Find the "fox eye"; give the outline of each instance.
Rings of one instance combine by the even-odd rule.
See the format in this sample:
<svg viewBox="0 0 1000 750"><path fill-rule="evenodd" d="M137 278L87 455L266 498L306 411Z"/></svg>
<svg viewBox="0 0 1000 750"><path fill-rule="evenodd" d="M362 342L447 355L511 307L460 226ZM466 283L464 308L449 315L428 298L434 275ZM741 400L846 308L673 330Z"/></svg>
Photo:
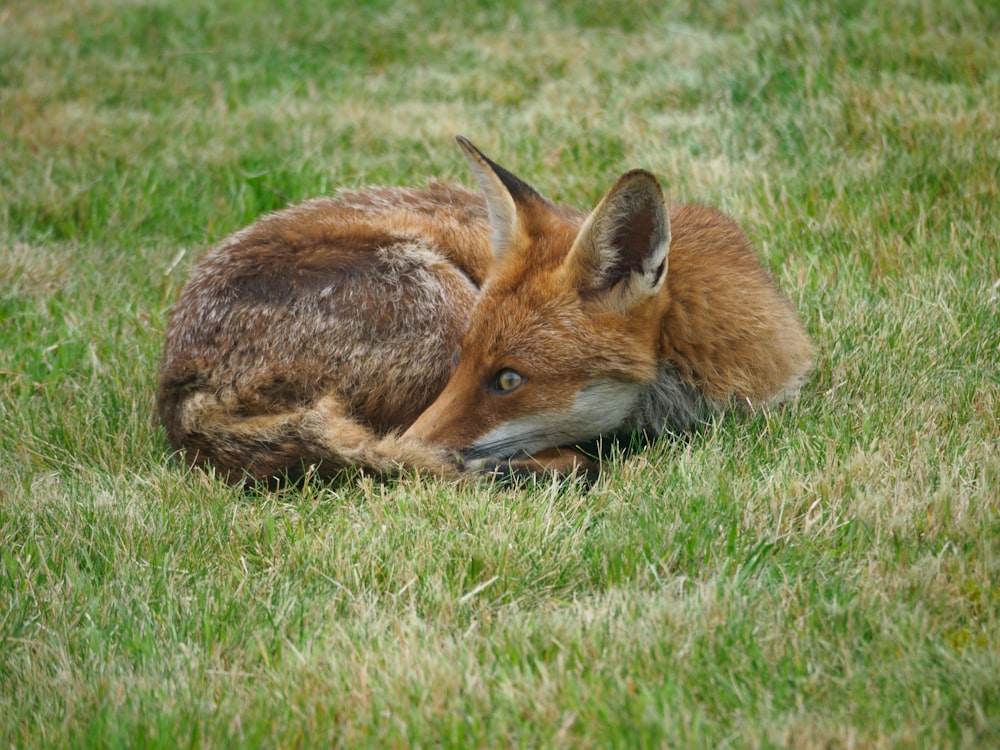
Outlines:
<svg viewBox="0 0 1000 750"><path fill-rule="evenodd" d="M524 377L514 370L509 368L504 368L497 372L494 376L490 385L491 390L500 393L508 393L516 389L524 382Z"/></svg>
<svg viewBox="0 0 1000 750"><path fill-rule="evenodd" d="M457 367L459 363L459 349L455 349L452 355L452 366Z"/></svg>

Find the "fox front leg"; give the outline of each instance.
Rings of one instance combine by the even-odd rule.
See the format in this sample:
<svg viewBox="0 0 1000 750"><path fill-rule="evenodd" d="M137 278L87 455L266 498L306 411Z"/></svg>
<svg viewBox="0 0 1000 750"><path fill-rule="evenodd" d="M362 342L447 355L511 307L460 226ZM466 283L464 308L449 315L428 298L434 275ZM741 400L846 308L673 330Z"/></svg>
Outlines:
<svg viewBox="0 0 1000 750"><path fill-rule="evenodd" d="M519 485L536 478L547 475L568 478L578 478L589 484L596 481L600 473L600 465L598 459L574 448L550 448L530 454L517 455L508 459L486 458L468 461L465 466L467 470L494 477L502 482Z"/></svg>

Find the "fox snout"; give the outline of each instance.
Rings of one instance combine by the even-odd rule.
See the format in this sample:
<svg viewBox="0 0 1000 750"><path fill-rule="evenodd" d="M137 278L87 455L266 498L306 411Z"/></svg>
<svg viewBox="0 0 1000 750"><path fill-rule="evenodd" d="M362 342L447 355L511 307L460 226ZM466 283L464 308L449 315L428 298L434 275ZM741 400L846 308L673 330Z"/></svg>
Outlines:
<svg viewBox="0 0 1000 750"><path fill-rule="evenodd" d="M569 446L615 432L625 424L635 412L642 388L640 384L613 380L602 380L587 385L578 391L563 389L555 399L540 386L537 393L526 392L523 397L504 404L504 398L515 394L491 393L486 387L481 397L463 390L461 384L449 384L439 398L411 426L403 436L435 444L452 451L469 460L489 458L506 459L560 446ZM530 390L533 384L525 381L521 387Z"/></svg>
<svg viewBox="0 0 1000 750"><path fill-rule="evenodd" d="M440 447L465 457L476 436L477 431L471 419L465 418L457 412L448 394L442 393L440 397L429 406L405 432L403 437L417 439Z"/></svg>

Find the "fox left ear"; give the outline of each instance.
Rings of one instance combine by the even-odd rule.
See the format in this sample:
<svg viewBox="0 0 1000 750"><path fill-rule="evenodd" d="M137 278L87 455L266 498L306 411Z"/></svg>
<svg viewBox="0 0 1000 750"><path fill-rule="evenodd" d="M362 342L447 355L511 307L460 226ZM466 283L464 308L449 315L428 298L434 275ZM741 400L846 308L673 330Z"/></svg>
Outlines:
<svg viewBox="0 0 1000 750"><path fill-rule="evenodd" d="M668 253L671 236L668 216L661 187L653 174L643 170L633 170L622 176L609 191L584 223L566 261L566 267L576 288L582 293L602 295L613 309L626 310L659 293L666 276Z"/></svg>
<svg viewBox="0 0 1000 750"><path fill-rule="evenodd" d="M492 230L493 250L495 259L499 261L504 257L512 246L516 245L523 228L518 208L522 204L533 200L548 202L530 186L511 173L488 158L467 139L459 134L456 138L485 195Z"/></svg>

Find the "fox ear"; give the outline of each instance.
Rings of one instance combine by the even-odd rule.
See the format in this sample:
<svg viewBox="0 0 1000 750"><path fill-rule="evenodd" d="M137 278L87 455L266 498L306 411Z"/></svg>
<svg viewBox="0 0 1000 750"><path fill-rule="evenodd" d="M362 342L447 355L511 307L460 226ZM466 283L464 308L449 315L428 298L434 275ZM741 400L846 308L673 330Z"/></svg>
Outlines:
<svg viewBox="0 0 1000 750"><path fill-rule="evenodd" d="M535 190L518 178L488 158L463 136L459 135L456 138L485 195L492 232L494 258L499 261L516 242L523 230L522 222L519 215L518 206L528 201L535 200L546 201Z"/></svg>
<svg viewBox="0 0 1000 750"><path fill-rule="evenodd" d="M626 310L659 293L666 276L668 251L671 237L669 219L660 185L652 174L643 170L633 170L622 176L609 191L584 223L566 261L567 270L580 294L601 296L615 309Z"/></svg>

